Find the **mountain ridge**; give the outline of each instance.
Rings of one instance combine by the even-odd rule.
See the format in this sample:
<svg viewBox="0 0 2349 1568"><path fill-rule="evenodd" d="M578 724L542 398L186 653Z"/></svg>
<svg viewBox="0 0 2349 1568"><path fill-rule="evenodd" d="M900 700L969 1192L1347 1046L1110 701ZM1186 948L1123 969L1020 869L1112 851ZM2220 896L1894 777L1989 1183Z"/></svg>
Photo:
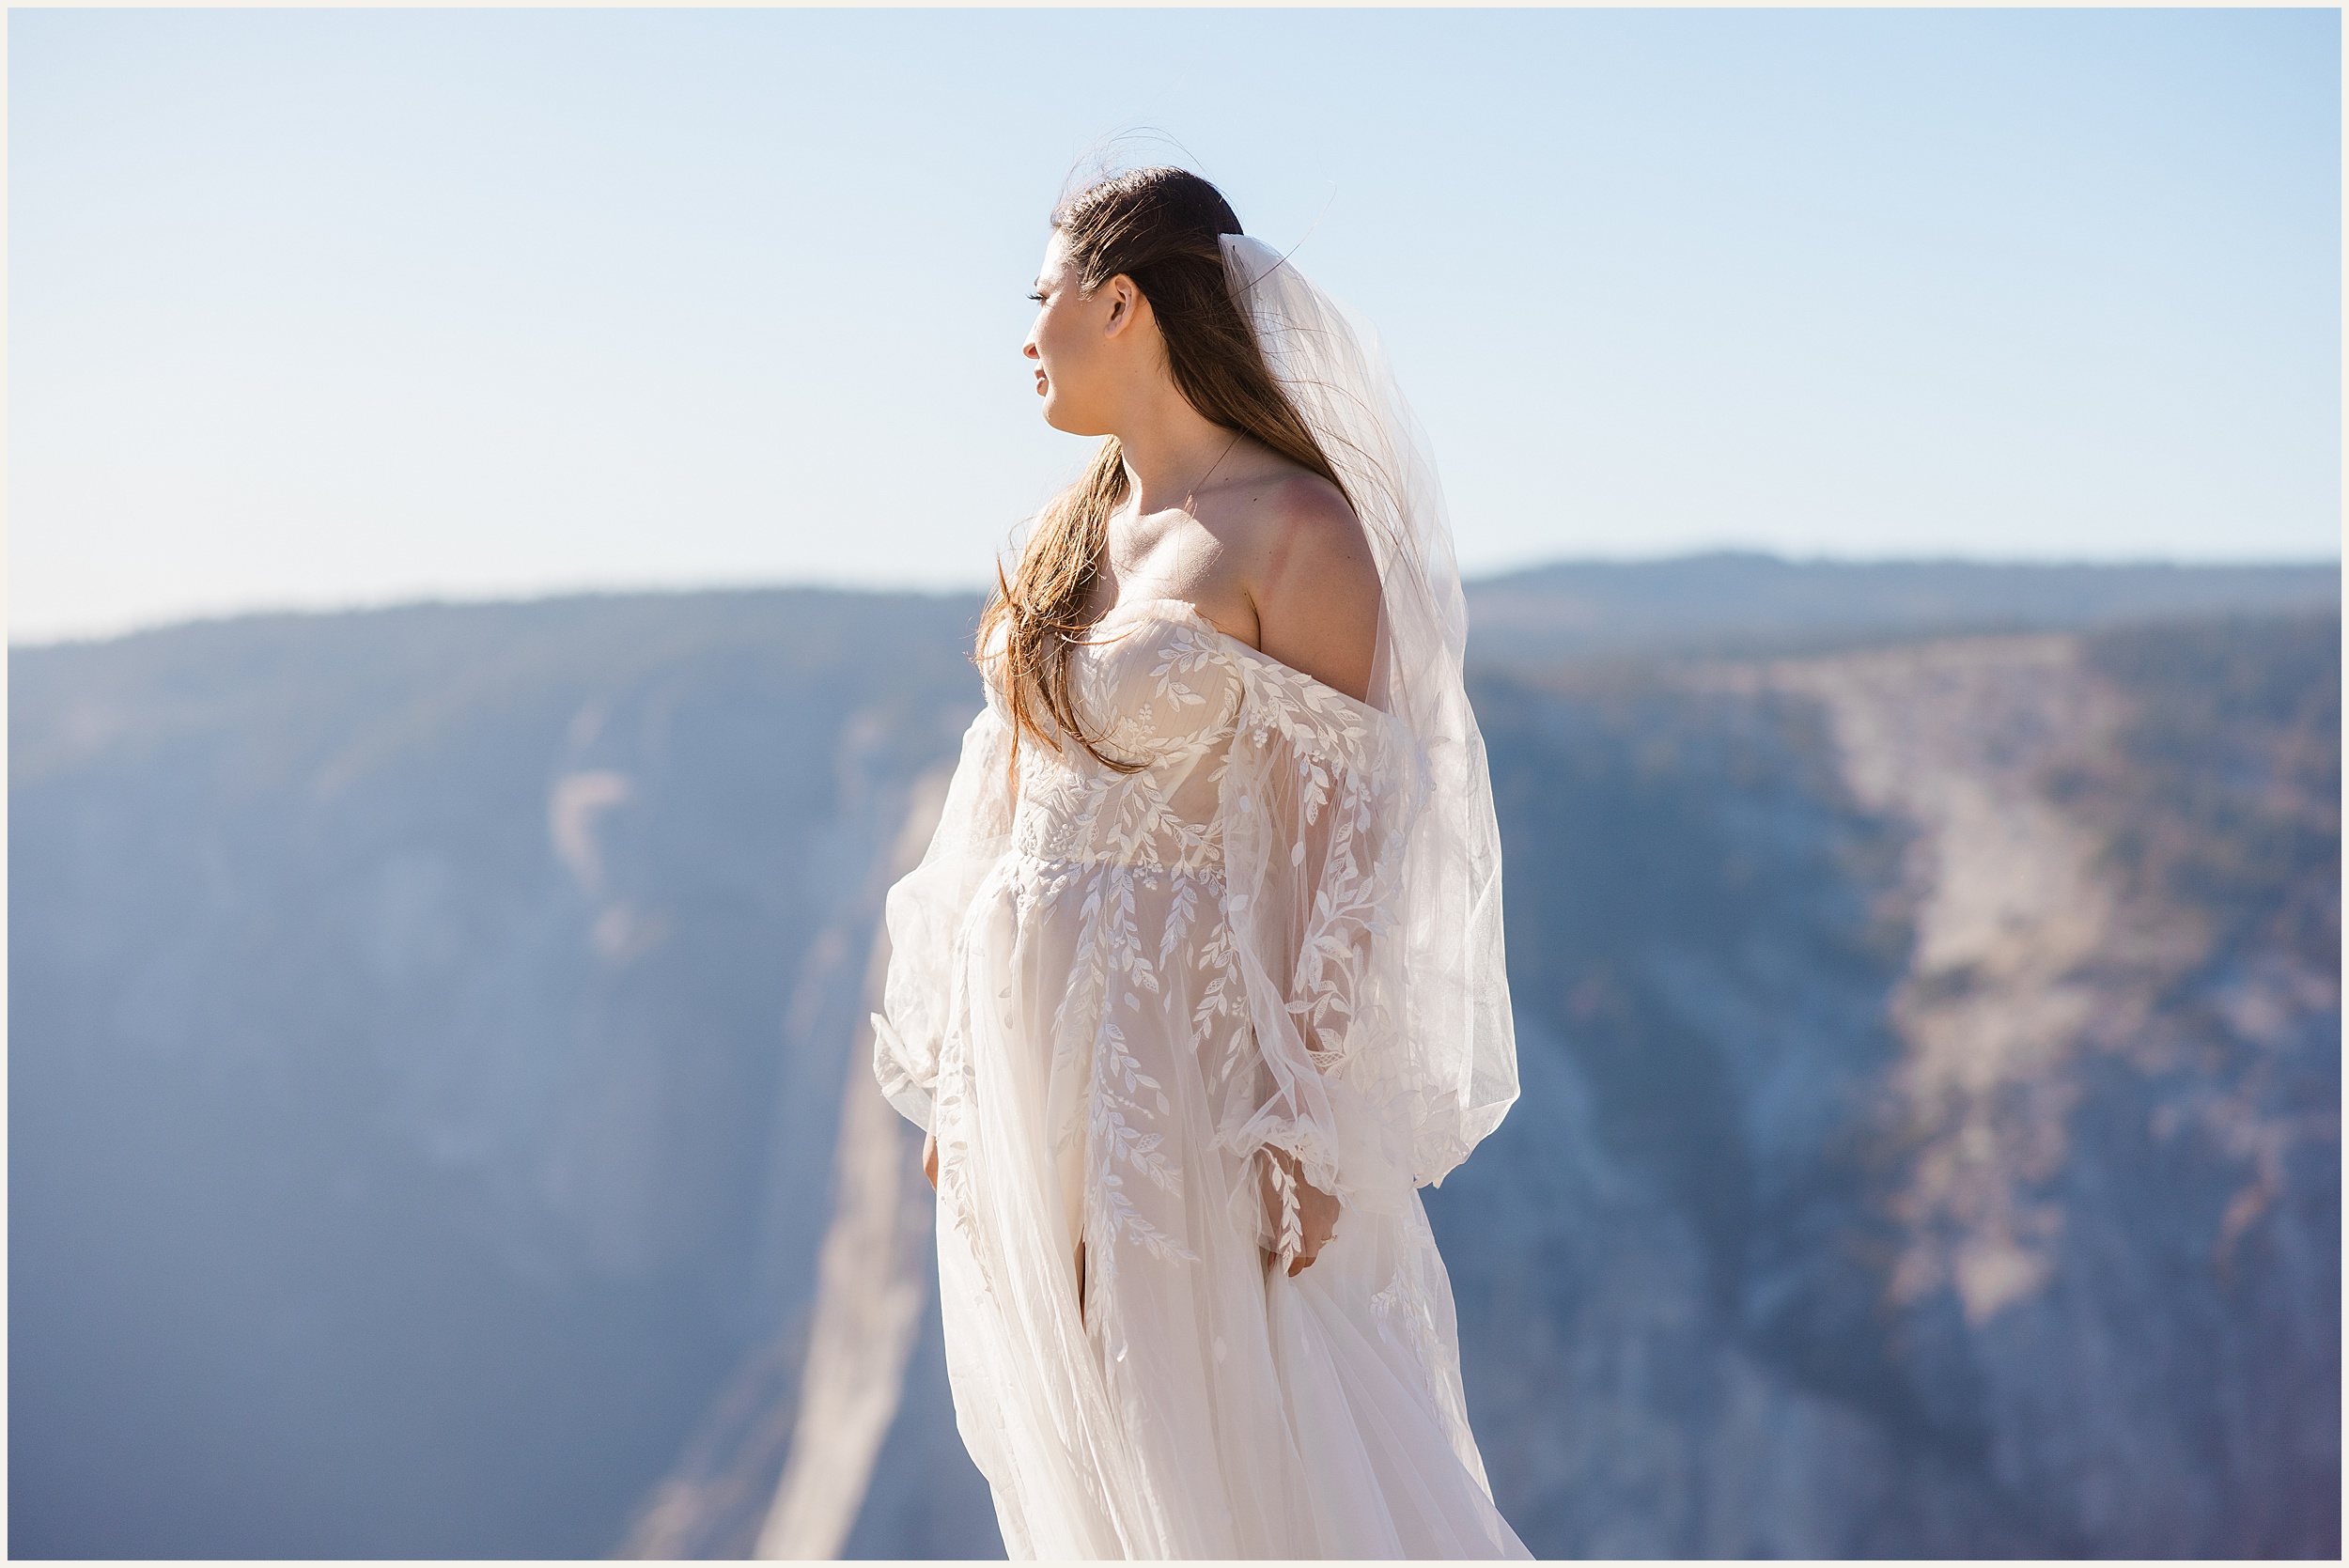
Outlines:
<svg viewBox="0 0 2349 1568"><path fill-rule="evenodd" d="M1628 603L1663 603L1750 613L1750 590L1757 583L1875 582L1914 590L1933 578L1958 586L1981 629L2011 629L1996 622L1999 597L2024 587L2030 605L2040 606L2051 595L2073 595L2072 622L2088 625L2099 598L2118 598L2136 613L2160 613L2226 605L2268 609L2339 600L2341 561L2262 563L2135 561L1989 561L1952 557L1866 559L1784 556L1765 551L1718 550L1649 559L1572 558L1482 574L1463 580L1467 597L1512 604L1527 592L1572 601L1600 591ZM201 615L112 632L9 643L11 652L44 652L233 626L294 626L332 619L624 602L753 600L770 596L839 596L936 605L982 601L981 590L927 590L777 582L743 585L598 589L478 598L426 596L383 604L312 609L262 609ZM1798 607L1813 614L1837 609L1831 594L1809 593Z"/></svg>

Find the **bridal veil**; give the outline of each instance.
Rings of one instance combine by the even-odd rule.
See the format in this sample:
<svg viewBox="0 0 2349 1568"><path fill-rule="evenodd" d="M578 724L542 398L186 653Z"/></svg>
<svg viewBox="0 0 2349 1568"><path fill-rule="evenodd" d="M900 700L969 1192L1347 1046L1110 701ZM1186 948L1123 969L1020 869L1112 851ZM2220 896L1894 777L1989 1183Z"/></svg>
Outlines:
<svg viewBox="0 0 2349 1568"><path fill-rule="evenodd" d="M1402 396L1375 328L1307 280L1283 255L1253 236L1225 235L1220 240L1232 294L1253 329L1270 372L1298 409L1330 462L1376 552L1382 605L1369 702L1396 722L1401 763L1391 797L1370 802L1401 848L1387 929L1358 944L1341 1074L1361 1125L1330 1129L1338 1178L1348 1198L1380 1206L1399 1189L1441 1181L1501 1120L1518 1094L1514 1032L1504 960L1501 849L1483 739L1464 688L1465 603L1442 496L1425 435ZM1291 1029L1257 1031L1268 1056L1304 1045ZM1309 911L1317 890L1299 889L1296 900ZM1278 864L1246 868L1274 878Z"/></svg>

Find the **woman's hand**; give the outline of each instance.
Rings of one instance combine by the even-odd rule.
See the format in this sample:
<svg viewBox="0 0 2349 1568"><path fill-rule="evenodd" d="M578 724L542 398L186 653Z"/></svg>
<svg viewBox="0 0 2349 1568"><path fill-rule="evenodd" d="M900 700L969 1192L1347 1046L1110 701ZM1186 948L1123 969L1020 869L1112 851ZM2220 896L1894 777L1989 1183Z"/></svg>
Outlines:
<svg viewBox="0 0 2349 1568"><path fill-rule="evenodd" d="M935 1129L926 1132L923 1153L923 1171L935 1191L938 1185L938 1143Z"/></svg>
<svg viewBox="0 0 2349 1568"><path fill-rule="evenodd" d="M1266 1151L1293 1185L1298 1203L1301 1242L1286 1271L1292 1279L1314 1262L1324 1244L1332 1237L1343 1204L1335 1196L1319 1190L1301 1176L1299 1163L1284 1151L1270 1147ZM1280 1188L1268 1165L1262 1184L1268 1229L1277 1237L1283 1229L1283 1206Z"/></svg>

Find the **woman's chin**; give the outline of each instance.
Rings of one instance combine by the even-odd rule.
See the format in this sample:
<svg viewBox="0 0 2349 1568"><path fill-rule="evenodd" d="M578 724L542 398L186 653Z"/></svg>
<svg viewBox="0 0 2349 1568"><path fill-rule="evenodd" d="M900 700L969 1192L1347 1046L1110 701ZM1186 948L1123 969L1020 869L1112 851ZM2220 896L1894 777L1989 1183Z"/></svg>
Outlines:
<svg viewBox="0 0 2349 1568"><path fill-rule="evenodd" d="M1094 427L1097 422L1066 417L1048 400L1041 411L1048 426L1061 432L1081 436L1094 436L1109 433L1104 429Z"/></svg>

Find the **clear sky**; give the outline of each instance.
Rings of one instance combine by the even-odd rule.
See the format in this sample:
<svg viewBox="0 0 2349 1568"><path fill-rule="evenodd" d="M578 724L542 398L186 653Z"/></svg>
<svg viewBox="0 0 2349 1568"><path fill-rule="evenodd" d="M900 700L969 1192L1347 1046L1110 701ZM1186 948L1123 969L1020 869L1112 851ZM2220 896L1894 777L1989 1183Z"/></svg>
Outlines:
<svg viewBox="0 0 2349 1568"><path fill-rule="evenodd" d="M2331 11L11 11L8 25L9 617L19 642L233 611L605 587L795 582L976 587L1019 522L1080 467L1091 444L1044 427L1019 349L1049 208L1076 160L1109 137L1217 179L1247 225L1379 324L1441 461L1464 567L1472 574L1569 556L1649 557L1724 545L1848 557L2335 559L2341 541L2340 33Z"/></svg>

